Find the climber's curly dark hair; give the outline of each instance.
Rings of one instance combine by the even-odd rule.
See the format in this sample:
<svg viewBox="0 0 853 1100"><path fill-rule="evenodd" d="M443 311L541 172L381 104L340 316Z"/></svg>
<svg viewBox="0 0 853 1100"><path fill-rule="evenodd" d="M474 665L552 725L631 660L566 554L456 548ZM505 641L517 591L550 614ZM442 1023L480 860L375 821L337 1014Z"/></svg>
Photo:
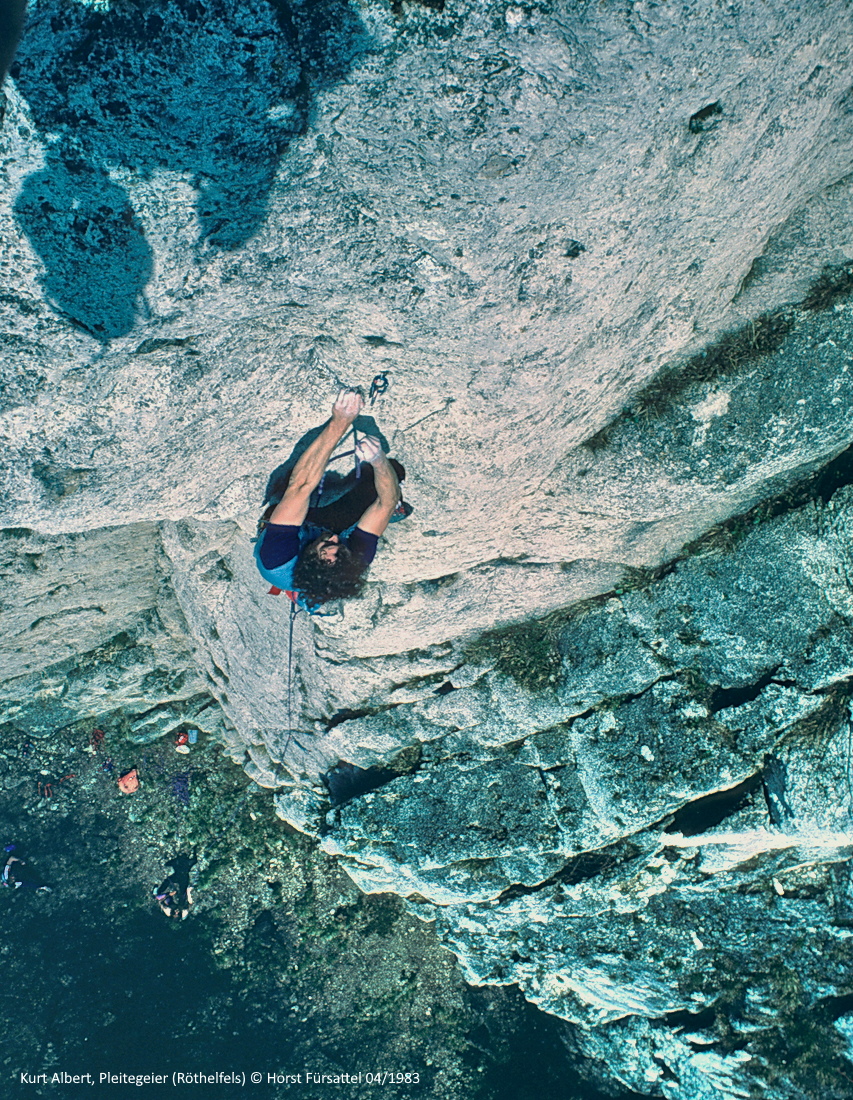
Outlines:
<svg viewBox="0 0 853 1100"><path fill-rule="evenodd" d="M361 594L365 585L368 566L360 556L355 554L344 544L339 547L335 560L331 562L325 561L318 557L316 543L311 543L302 553L294 569L293 585L301 594L305 602L311 607L316 607L331 600L357 597Z"/></svg>

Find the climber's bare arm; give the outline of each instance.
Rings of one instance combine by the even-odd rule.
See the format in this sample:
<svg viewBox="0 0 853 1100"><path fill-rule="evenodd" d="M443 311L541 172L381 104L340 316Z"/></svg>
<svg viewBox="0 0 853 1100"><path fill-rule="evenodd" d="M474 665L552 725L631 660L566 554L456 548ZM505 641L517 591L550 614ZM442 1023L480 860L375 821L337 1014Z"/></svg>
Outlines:
<svg viewBox="0 0 853 1100"><path fill-rule="evenodd" d="M383 534L400 499L400 489L397 476L387 457L382 450L378 439L367 437L359 443L357 450L362 461L370 461L374 470L374 482L378 498L363 514L356 525L363 531L379 536Z"/></svg>
<svg viewBox="0 0 853 1100"><path fill-rule="evenodd" d="M304 521L308 510L311 493L318 486L332 454L362 409L364 400L356 391L348 390L340 392L332 410L332 417L318 437L311 443L294 467L284 496L268 518L270 523L300 526Z"/></svg>

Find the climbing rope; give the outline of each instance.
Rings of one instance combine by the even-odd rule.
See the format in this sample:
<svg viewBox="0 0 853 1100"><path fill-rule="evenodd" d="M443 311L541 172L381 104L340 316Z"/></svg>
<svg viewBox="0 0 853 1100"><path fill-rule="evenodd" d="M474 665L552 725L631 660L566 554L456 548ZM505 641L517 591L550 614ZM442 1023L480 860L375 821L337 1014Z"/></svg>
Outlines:
<svg viewBox="0 0 853 1100"><path fill-rule="evenodd" d="M295 601L291 599L291 604L289 620L288 651L287 689L288 734L282 755L286 753L294 733L292 713L292 678L293 632L295 618L298 613L298 609Z"/></svg>

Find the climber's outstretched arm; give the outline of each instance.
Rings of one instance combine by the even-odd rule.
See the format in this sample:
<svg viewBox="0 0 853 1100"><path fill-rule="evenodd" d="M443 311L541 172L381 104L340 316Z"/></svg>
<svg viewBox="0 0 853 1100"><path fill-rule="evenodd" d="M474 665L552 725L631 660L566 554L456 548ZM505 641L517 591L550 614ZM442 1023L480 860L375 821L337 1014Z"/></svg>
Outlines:
<svg viewBox="0 0 853 1100"><path fill-rule="evenodd" d="M378 438L367 436L359 443L356 449L359 459L372 463L374 474L374 483L378 499L364 512L357 525L363 531L379 536L383 534L400 499L400 489L397 476L387 457L382 450Z"/></svg>
<svg viewBox="0 0 853 1100"><path fill-rule="evenodd" d="M359 392L348 390L340 392L333 406L331 418L319 435L299 458L292 471L286 492L269 517L269 522L275 524L302 526L308 510L311 494L319 484L332 454L362 409L364 401Z"/></svg>

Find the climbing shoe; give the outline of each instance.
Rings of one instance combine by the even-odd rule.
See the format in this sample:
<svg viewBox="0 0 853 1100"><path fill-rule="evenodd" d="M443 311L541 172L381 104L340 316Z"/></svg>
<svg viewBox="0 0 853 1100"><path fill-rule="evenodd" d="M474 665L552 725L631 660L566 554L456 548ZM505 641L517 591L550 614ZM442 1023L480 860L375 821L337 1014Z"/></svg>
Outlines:
<svg viewBox="0 0 853 1100"><path fill-rule="evenodd" d="M398 522L403 520L410 516L414 510L412 505L407 502L401 500L397 505L389 520L390 523Z"/></svg>

